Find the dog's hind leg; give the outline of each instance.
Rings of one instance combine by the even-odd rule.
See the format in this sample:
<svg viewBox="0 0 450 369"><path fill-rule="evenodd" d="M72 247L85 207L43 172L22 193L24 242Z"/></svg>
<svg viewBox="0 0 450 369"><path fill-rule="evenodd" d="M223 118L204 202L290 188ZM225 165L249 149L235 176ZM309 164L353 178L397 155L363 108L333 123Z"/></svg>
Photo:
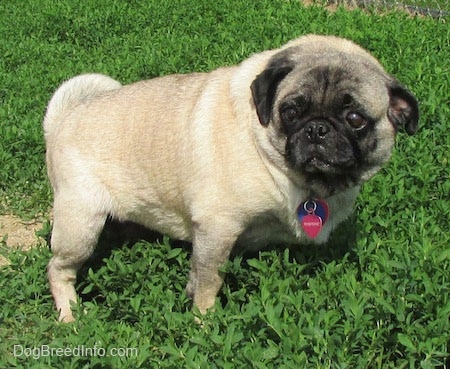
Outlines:
<svg viewBox="0 0 450 369"><path fill-rule="evenodd" d="M59 314L59 321L69 322L74 320L71 308L71 301L76 302L77 298L76 292L74 286L76 279L77 272L84 262L92 255L106 220L107 214L91 209L92 205L80 203L80 199L70 201L55 196L54 210L54 220L51 241L51 247L53 254L47 268L47 272L51 291Z"/></svg>

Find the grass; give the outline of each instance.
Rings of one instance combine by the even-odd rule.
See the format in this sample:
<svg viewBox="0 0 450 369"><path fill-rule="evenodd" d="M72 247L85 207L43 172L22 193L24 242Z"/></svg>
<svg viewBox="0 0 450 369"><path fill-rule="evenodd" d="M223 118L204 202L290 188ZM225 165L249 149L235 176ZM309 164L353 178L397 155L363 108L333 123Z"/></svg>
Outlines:
<svg viewBox="0 0 450 369"><path fill-rule="evenodd" d="M450 31L444 20L413 18L401 12L382 15L339 9L332 14L318 7L304 8L298 1L138 1L122 2L113 0L74 2L26 1L3 0L0 4L0 79L0 124L2 135L0 142L0 213L12 212L26 218L48 213L52 197L45 173L43 136L40 125L47 101L60 82L78 73L95 71L108 74L124 83L176 72L207 71L219 66L235 64L255 52L277 46L303 33L334 34L350 38L373 52L389 70L410 87L421 102L421 129L415 137L399 136L391 163L363 187L353 216L336 233L328 245L316 248L277 248L248 256L238 255L227 264L227 279L214 313L207 316L203 328L194 323L195 314L184 292L189 266L189 249L163 237L159 243L139 240L132 246L116 248L100 263L92 262L82 270L77 288L83 299L78 322L68 325L58 324L44 271L50 255L45 241L29 252L9 252L3 240L2 250L11 260L11 266L0 268L0 366L11 368L333 368L449 368L450 328L449 139ZM127 356L113 356L117 349L138 348ZM91 350L91 355L76 355L80 346ZM51 230L47 223L40 234L45 238ZM69 355L57 355L67 348Z"/></svg>

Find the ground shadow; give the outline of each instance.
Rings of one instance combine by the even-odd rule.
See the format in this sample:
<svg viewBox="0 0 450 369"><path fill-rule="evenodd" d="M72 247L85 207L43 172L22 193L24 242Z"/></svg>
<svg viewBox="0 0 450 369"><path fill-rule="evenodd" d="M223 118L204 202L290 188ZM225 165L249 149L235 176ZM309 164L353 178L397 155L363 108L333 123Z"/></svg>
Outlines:
<svg viewBox="0 0 450 369"><path fill-rule="evenodd" d="M334 231L329 241L323 245L304 244L287 246L271 245L264 250L273 250L283 255L286 248L288 248L290 260L307 265L303 273L310 275L316 275L317 269L330 262L342 259L346 255L349 260L356 259L355 248L357 237L356 215L354 214ZM83 283L79 283L86 279L89 269L96 271L105 264L104 260L110 256L114 249L126 247L133 247L138 241L147 241L151 243L163 242L163 235L131 222L119 222L112 219L108 219L99 240L98 246L90 259L83 265L78 274L77 290L81 291ZM240 289L239 277L227 274L225 281L231 291ZM247 252L243 250L237 250L232 257L241 256L244 260L258 257L258 252ZM104 299L97 295L95 290L87 294L80 294L83 301L90 301L95 300L99 302ZM170 241L172 247L182 248L191 254L191 244L183 241ZM244 262L241 268L249 268L248 264Z"/></svg>
<svg viewBox="0 0 450 369"><path fill-rule="evenodd" d="M83 286L82 281L86 280L90 268L95 272L105 265L105 259L109 258L115 249L124 248L130 248L140 241L146 241L152 243L162 243L164 236L159 233L133 222L121 222L108 217L103 230L99 238L98 244L94 252L88 260L83 265L77 274L77 283L76 285L77 291L83 301L90 301L94 300L100 302L105 299L97 294L98 291L94 290L90 293L80 293ZM190 250L190 244L182 241L170 241L173 247L181 248Z"/></svg>

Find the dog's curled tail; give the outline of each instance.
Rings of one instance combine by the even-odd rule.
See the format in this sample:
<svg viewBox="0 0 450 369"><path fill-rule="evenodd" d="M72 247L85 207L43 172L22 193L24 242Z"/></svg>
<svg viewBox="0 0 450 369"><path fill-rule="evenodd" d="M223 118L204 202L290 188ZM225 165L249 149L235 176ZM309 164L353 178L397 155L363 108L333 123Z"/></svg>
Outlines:
<svg viewBox="0 0 450 369"><path fill-rule="evenodd" d="M117 81L105 75L99 74L84 74L72 78L63 83L56 91L52 97L48 105L43 123L44 132L46 137L52 133L53 129L66 111L84 101L104 92L118 89L123 86Z"/></svg>

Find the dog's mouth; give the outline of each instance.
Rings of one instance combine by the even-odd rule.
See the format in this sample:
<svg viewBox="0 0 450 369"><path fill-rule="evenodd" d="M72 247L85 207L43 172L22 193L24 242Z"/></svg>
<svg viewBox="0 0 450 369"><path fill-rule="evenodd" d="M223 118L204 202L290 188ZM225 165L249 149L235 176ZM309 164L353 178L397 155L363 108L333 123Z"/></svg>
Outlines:
<svg viewBox="0 0 450 369"><path fill-rule="evenodd" d="M302 168L304 172L313 174L316 173L328 173L332 172L341 171L337 168L328 161L323 159L324 158L316 157L312 157L307 159L302 164Z"/></svg>
<svg viewBox="0 0 450 369"><path fill-rule="evenodd" d="M313 195L325 198L335 193L343 191L359 183L358 176L357 162L352 150L340 150L335 147L318 147L312 144L303 146L301 150L296 150L296 154L290 157L291 164L295 170L301 172L305 177L304 185L306 190Z"/></svg>
<svg viewBox="0 0 450 369"><path fill-rule="evenodd" d="M295 161L296 161L295 165L305 172L312 174L337 175L344 175L352 171L356 166L356 159L351 150L340 150L337 148L327 148L322 146L310 145L314 147L308 147L300 152Z"/></svg>
<svg viewBox="0 0 450 369"><path fill-rule="evenodd" d="M331 125L320 124L314 121L308 121L303 128L291 135L286 142L286 153L287 159L292 167L305 173L330 175L343 174L353 171L357 165L357 156L354 145L349 138L339 133L331 127ZM324 131L327 127L326 134L319 135L321 127Z"/></svg>

